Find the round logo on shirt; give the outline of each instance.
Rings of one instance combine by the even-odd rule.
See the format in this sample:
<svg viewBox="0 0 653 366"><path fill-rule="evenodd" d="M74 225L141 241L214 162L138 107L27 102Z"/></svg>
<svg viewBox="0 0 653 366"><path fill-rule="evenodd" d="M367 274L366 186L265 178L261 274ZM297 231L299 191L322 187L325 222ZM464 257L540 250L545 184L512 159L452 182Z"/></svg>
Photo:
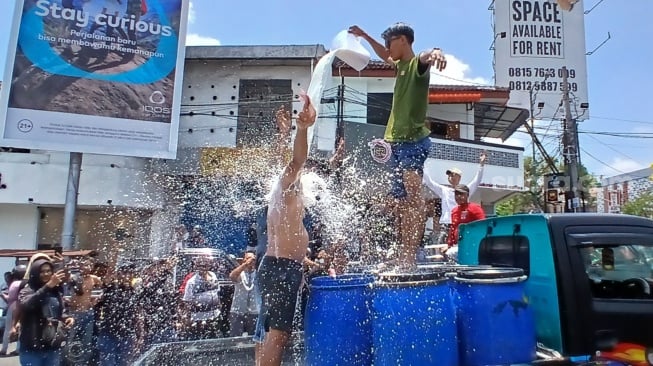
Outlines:
<svg viewBox="0 0 653 366"><path fill-rule="evenodd" d="M387 142L382 139L375 139L368 144L373 159L377 162L383 164L387 162L390 158L391 152L391 146Z"/></svg>

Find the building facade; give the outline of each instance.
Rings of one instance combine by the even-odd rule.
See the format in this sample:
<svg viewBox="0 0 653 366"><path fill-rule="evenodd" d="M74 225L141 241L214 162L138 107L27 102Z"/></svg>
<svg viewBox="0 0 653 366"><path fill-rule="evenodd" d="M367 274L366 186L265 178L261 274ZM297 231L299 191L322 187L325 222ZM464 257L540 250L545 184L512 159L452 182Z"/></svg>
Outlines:
<svg viewBox="0 0 653 366"><path fill-rule="evenodd" d="M116 256L143 256L160 255L170 249L175 225L181 222L188 226L201 225L210 244L236 251L245 246L247 228L251 219L248 210L256 205L247 198L249 182L243 180L243 167L237 161L253 164L266 154L270 139L276 132L274 113L282 104L295 115L301 105L299 95L308 88L314 66L327 51L322 45L304 46L219 46L187 48L183 87L177 159L152 159L84 154L78 203L76 247L96 248ZM483 142L486 137L506 139L527 119L527 111L505 107L510 91L501 88L457 86L431 86L428 119L432 132L433 147L426 166L441 183L446 183L445 171L453 166L463 170L463 182L471 179L477 171L479 154L485 150L489 157L480 191L471 199L482 204L490 213L494 203L512 193L523 190L523 149ZM2 248L25 249L46 248L58 243L60 239L68 171L68 153L47 151L7 149L0 153L0 244ZM325 91L324 100L334 100L320 114L314 147L315 153L328 157L334 150L338 136L345 138L347 153L367 162L367 172L385 169L372 161L367 143L382 134L392 96L394 77L393 70L377 62L373 62L359 74L337 62L333 68L334 85L342 85L340 94L335 90Z"/></svg>
<svg viewBox="0 0 653 366"><path fill-rule="evenodd" d="M653 191L653 182L651 179L653 172L652 167L631 172L602 179L601 182L601 188L597 193L597 211L605 213L621 213L622 206L628 202L637 198L643 193Z"/></svg>

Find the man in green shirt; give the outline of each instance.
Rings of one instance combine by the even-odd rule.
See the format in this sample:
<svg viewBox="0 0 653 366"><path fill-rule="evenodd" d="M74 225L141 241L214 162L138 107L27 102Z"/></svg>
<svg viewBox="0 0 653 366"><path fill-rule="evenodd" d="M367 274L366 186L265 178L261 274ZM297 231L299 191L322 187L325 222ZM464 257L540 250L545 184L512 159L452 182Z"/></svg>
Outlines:
<svg viewBox="0 0 653 366"><path fill-rule="evenodd" d="M430 67L434 66L441 72L446 66L446 60L441 50L437 48L415 55L412 46L414 39L414 30L404 23L396 23L382 33L385 44L379 43L357 26L350 27L349 32L366 40L381 59L395 67L396 77L392 107L383 139L390 144L392 151L390 163L394 171L391 192L397 203L399 219L398 235L400 243L399 258L400 263L412 267L416 261L416 253L423 236L426 218L422 193L422 179L424 164L429 152L431 144L429 137L430 131L425 125L429 91Z"/></svg>

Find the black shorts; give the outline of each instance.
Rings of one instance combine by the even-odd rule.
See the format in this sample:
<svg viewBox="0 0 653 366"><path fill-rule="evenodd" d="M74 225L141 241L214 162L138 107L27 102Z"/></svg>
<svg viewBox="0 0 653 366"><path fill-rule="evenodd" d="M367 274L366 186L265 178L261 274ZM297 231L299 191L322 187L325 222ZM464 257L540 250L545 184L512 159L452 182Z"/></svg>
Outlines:
<svg viewBox="0 0 653 366"><path fill-rule="evenodd" d="M291 333L298 295L299 290L302 283L303 277L302 264L291 259L266 256L262 260L258 272L258 283L262 299L259 317L266 332L271 328L282 331L287 333Z"/></svg>

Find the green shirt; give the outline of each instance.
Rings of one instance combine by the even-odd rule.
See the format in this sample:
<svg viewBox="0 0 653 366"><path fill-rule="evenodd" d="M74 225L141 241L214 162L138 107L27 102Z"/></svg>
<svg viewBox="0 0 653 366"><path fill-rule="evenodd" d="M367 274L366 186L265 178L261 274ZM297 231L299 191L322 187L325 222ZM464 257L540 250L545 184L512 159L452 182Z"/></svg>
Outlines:
<svg viewBox="0 0 653 366"><path fill-rule="evenodd" d="M389 142L410 142L417 141L429 135L430 131L425 125L426 115L428 104L428 100L430 73L428 70L423 74L419 76L418 66L420 57L416 56L409 61L398 61L395 63L397 72L393 98L392 107L385 132L384 139Z"/></svg>

